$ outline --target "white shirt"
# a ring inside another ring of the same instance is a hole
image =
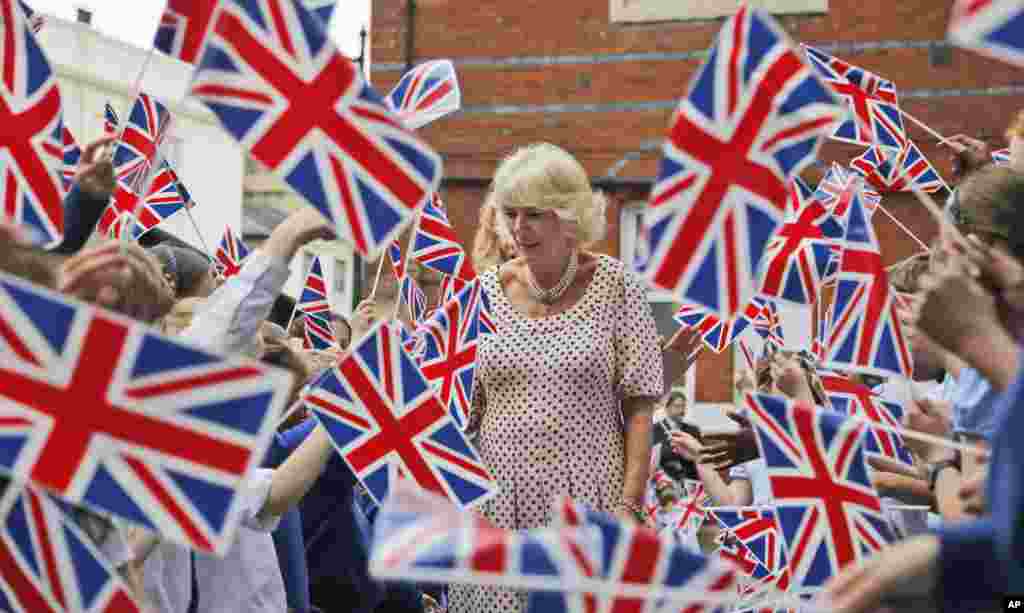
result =
[[[269,553],[256,541],[256,537],[271,539],[269,532],[276,528],[280,516],[262,517],[258,515],[269,493],[273,470],[259,468],[239,491],[238,497],[241,513],[241,524],[235,539],[225,558],[221,559],[196,552],[196,575],[199,588],[199,611],[219,612],[268,611],[281,612],[287,608],[284,590],[276,555],[271,541]],[[190,550],[182,545],[164,542],[157,546],[146,560],[143,567],[143,582],[147,599],[154,610],[169,613],[186,613],[192,596],[191,581],[192,574]],[[262,556],[257,564],[252,564],[251,554]],[[275,574],[278,590],[272,584],[271,575]],[[255,585],[260,593],[249,592]],[[267,568],[272,565],[273,573],[268,573]]]
[[[773,499],[766,463],[761,457],[730,468],[729,475],[731,479],[743,479],[751,482],[753,499],[751,505],[757,505],[770,504]]]

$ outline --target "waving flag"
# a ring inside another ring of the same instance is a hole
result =
[[[403,75],[387,97],[387,102],[391,108],[409,129],[416,129],[461,109],[461,93],[455,70],[451,60],[433,60],[418,65]]]
[[[20,484],[8,483],[0,503],[0,606],[4,611],[32,613],[134,613],[140,610],[116,572],[59,503],[40,490]]]
[[[432,200],[423,207],[415,231],[411,256],[424,266],[450,276],[465,280],[472,280],[476,275],[466,253],[459,242],[456,234],[445,213],[439,197],[435,194]]]
[[[888,281],[888,275],[882,261],[879,243],[859,197],[855,192],[846,219],[846,234],[833,305],[833,314],[829,327],[828,351],[825,367],[866,372],[882,376],[899,375],[909,378],[912,374],[912,359],[896,309],[895,293]]]
[[[850,107],[851,117],[837,126],[832,135],[834,139],[852,143],[901,149],[907,141],[903,118],[899,108],[897,92],[893,83],[857,66],[852,65],[812,47],[804,45],[808,60],[827,85],[833,89]]]
[[[899,152],[872,147],[851,162],[851,168],[861,174],[867,182],[880,192],[919,191],[933,193],[945,188],[942,179],[914,143],[908,140]]]
[[[423,325],[424,349],[420,363],[423,376],[438,389],[438,397],[460,429],[465,427],[470,412],[475,375],[476,360],[480,330],[481,295],[485,292],[479,282],[472,282],[447,303],[437,310]]]
[[[710,349],[718,353],[722,352],[738,338],[760,314],[763,307],[763,302],[755,296],[748,304],[740,314],[723,322],[719,317],[698,306],[683,304],[672,318],[684,328],[697,328],[701,333],[703,343]]]
[[[780,533],[774,511],[769,508],[751,507],[716,507],[710,512],[721,527],[740,540],[769,572],[781,571],[787,565]]]
[[[226,226],[215,256],[216,260],[215,264],[221,276],[227,279],[239,273],[245,259],[251,252],[241,238],[236,236],[230,226]]]
[[[735,568],[743,575],[752,579],[761,580],[771,576],[770,571],[762,565],[750,550],[737,538],[731,535],[726,530],[719,534],[719,546],[716,552],[716,557]]]
[[[5,435],[0,441],[0,468],[20,479],[29,480],[72,502],[110,513],[159,532],[167,540],[222,554],[232,541],[240,513],[236,492],[262,459],[291,380],[287,373],[256,363],[217,357],[152,332],[149,327],[73,301],[11,277],[0,275],[0,392],[5,408]]]
[[[683,302],[703,306],[721,319],[729,319],[755,295],[754,280],[762,254],[785,212],[789,178],[813,160],[822,138],[843,113],[830,91],[820,82],[773,19],[764,12],[743,6],[734,17],[726,21],[708,58],[691,83],[690,92],[675,112],[644,222],[650,241],[650,259],[644,274],[650,284],[673,292]]]
[[[768,353],[770,348],[773,350],[778,350],[783,348],[785,344],[782,325],[776,304],[771,300],[764,300],[764,305],[760,313],[752,322],[753,328],[764,341],[764,353]]]
[[[707,508],[710,498],[701,481],[688,479],[683,482],[686,496],[682,503],[682,513],[674,528],[696,534],[707,518]]]
[[[306,276],[299,299],[296,304],[295,309],[302,312],[306,315],[313,315],[325,318],[329,317],[330,305],[326,293],[326,284],[319,257],[314,255],[309,271]]]
[[[371,260],[398,235],[440,183],[441,158],[395,118],[350,60],[339,53],[326,35],[318,19],[297,3],[271,0],[221,0],[212,31],[190,91],[205,103],[224,127],[259,162],[282,176],[286,183],[334,224],[339,237],[350,241],[358,253]]]
[[[167,4],[160,20],[154,42],[154,47],[167,54],[192,65],[202,58],[202,53],[207,44],[218,8],[219,0],[167,0]]]
[[[304,400],[329,433],[335,446],[355,475],[378,504],[385,499],[399,471],[422,488],[444,496],[463,509],[480,504],[496,492],[496,486],[490,473],[435,395],[412,358],[402,348],[396,333],[388,322],[380,322],[366,335],[337,366],[322,375]]]
[[[1024,25],[1024,8],[1018,0],[956,0],[953,7],[947,36],[955,45],[1019,66],[1024,66],[1024,42],[1020,35]]]
[[[309,315],[303,318],[304,330],[303,348],[309,350],[325,350],[338,347],[338,344],[330,325],[328,321],[317,316]]]
[[[831,411],[799,405],[784,398],[759,394],[746,396],[746,404],[762,456],[766,461],[778,522],[785,545],[792,580],[797,589],[818,588],[845,567],[865,560],[894,539],[872,482],[863,452],[864,426]]]
[[[822,203],[839,223],[844,223],[850,204],[855,194],[859,194],[862,202],[869,216],[874,213],[881,201],[881,197],[879,193],[864,187],[863,182],[859,174],[854,173],[834,161],[829,171],[818,185],[813,197]]]
[[[387,253],[395,277],[398,281],[402,281],[406,276],[406,263],[403,257],[401,249],[397,241],[392,241],[388,248]]]
[[[411,321],[417,323],[424,319],[426,312],[427,303],[426,295],[415,280],[411,275],[406,275],[401,282],[400,293],[401,299],[408,308]]]
[[[115,109],[109,101],[105,103],[104,110],[104,133],[109,135],[113,134],[117,134],[119,126],[119,119]]]
[[[442,305],[450,301],[472,281],[445,275],[441,278],[440,288],[439,305]]]
[[[28,24],[33,33],[36,34],[40,31],[45,24],[45,17],[41,14],[36,13],[24,0],[17,0]]]
[[[555,526],[576,528],[595,527],[601,535],[600,556],[597,561],[595,576],[610,587],[606,592],[629,590],[645,596],[602,598],[598,599],[599,609],[619,612],[644,610],[660,597],[671,601],[671,611],[710,611],[715,608],[707,603],[720,604],[736,586],[736,575],[731,568],[689,551],[671,539],[659,537],[657,533],[647,527],[594,511],[563,497],[557,504]],[[707,601],[701,601],[700,593],[707,594]]]
[[[0,19],[4,32],[0,47],[4,68],[0,83],[0,122],[4,133],[0,143],[0,191],[4,198],[0,219],[31,228],[34,237],[45,246],[52,246],[62,239],[64,228],[62,179],[63,151],[61,128],[61,99],[56,78],[43,51],[38,45],[18,4],[13,0],[0,0]]]
[[[514,531],[495,527],[477,514],[460,512],[446,500],[428,492],[418,491],[405,480],[400,480],[381,508],[376,522],[369,564],[370,575],[378,579],[424,582],[433,584],[454,583],[501,586],[510,588],[559,591],[576,587],[584,577],[580,572],[580,568],[592,568],[598,555],[597,535],[591,531],[557,528],[544,528]]]
[[[818,299],[819,290],[827,274],[834,249],[843,239],[843,228],[824,205],[811,194],[808,186],[797,176],[790,185],[791,201],[797,202],[797,208],[782,226],[768,244],[761,265],[761,293],[766,297],[777,298],[800,304],[814,304]]]
[[[152,180],[149,192],[132,227],[132,237],[136,240],[143,234],[151,230],[168,218],[189,206],[189,195],[177,175],[165,160]]]
[[[65,191],[69,191],[73,183],[81,156],[81,150],[67,125],[62,124],[63,162],[62,171],[63,187]]]
[[[829,371],[820,371],[819,376],[833,409],[842,414],[860,416],[873,423],[889,428],[901,427],[901,420],[904,412],[902,407],[895,403],[885,401],[866,386],[856,381]],[[913,466],[914,462],[900,435],[879,428],[869,427],[865,442],[865,451]]]
[[[1009,148],[1005,148],[991,152],[991,157],[993,162],[1000,165],[1009,164],[1011,160],[1011,153]]]
[[[336,0],[302,0],[304,6],[319,18],[325,30],[330,23],[336,4]]]
[[[152,173],[158,174],[165,171],[164,164],[154,169],[158,150],[170,126],[170,113],[164,105],[144,92],[140,93],[132,108],[131,113],[115,149],[113,158],[114,172],[117,180],[111,200],[97,225],[97,230],[104,235],[120,235],[120,228],[126,229],[131,226],[131,217]],[[146,197],[155,193],[151,184]],[[118,228],[111,229],[117,223]]]

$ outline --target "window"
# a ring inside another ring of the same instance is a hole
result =
[[[628,269],[633,270],[642,246],[639,240],[641,229],[641,217],[647,202],[640,201],[629,203],[621,208],[620,231],[620,259],[626,263]],[[679,326],[672,318],[678,307],[674,297],[670,293],[660,290],[649,288],[647,297],[660,335],[669,338],[676,332]],[[683,390],[692,402],[695,397],[695,368],[691,368],[686,374],[684,381],[665,381],[674,388]],[[674,354],[666,354],[667,359],[663,363],[667,370],[677,363]]]
[[[610,16],[612,22],[646,22],[707,19],[730,16],[736,12],[747,0],[610,0]],[[773,13],[782,14],[823,13],[828,10],[828,0],[756,0],[749,3]]]

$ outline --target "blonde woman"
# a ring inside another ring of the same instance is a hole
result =
[[[592,191],[585,170],[569,153],[551,144],[536,144],[516,151],[498,167],[486,205],[496,210],[499,233],[513,244],[519,256],[481,275],[482,284],[490,299],[498,333],[484,338],[479,347],[470,431],[501,492],[482,507],[482,512],[491,522],[510,530],[549,525],[554,499],[564,494],[603,512],[641,516],[648,469],[650,429],[654,404],[663,391],[662,364],[656,329],[641,283],[615,259],[586,251],[586,247],[600,239],[605,229],[605,199]],[[485,613],[525,610],[525,595],[495,588],[452,586],[450,610],[454,613]]]

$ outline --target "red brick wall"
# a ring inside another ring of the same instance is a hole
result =
[[[446,175],[454,180],[443,190],[449,213],[461,239],[469,246],[488,179],[501,158],[518,146],[542,140],[561,145],[576,155],[594,177],[602,176],[627,153],[638,158],[622,166],[619,177],[649,180],[656,172],[658,150],[638,155],[643,146],[662,137],[676,99],[683,94],[702,59],[695,54],[709,47],[722,20],[632,25],[610,23],[607,0],[416,0],[412,62],[449,57],[457,63],[465,111],[424,128],[423,135],[445,157]],[[1003,147],[1001,135],[1012,114],[1024,106],[1024,95],[983,95],[986,88],[1012,87],[1019,83],[1019,73],[1009,66],[943,45],[951,0],[830,0],[827,15],[782,17],[780,21],[795,40],[814,45],[851,44],[832,53],[893,80],[903,94],[901,107],[945,135],[968,132]],[[371,38],[374,85],[386,92],[399,77],[406,60],[407,0],[374,0]],[[731,356],[706,354],[697,364],[699,399],[713,401],[731,398]],[[934,223],[913,198],[889,196],[884,206],[926,242],[934,231]],[[875,219],[887,263],[897,262],[918,248],[881,213]],[[933,138],[911,124],[907,130],[944,176],[950,177],[949,163]],[[655,106],[646,110],[610,109],[591,112],[544,112],[545,105],[629,105],[637,102]],[[831,143],[822,148],[821,160],[847,162],[861,150]],[[600,249],[618,255],[618,207],[609,209],[609,238]],[[695,57],[667,60],[623,58],[621,54],[688,53]],[[935,46],[951,55],[947,65],[935,65],[930,59]],[[643,197],[625,190],[614,194],[617,202]],[[809,169],[804,177],[815,181],[821,172]],[[537,61],[547,55],[555,61]]]

